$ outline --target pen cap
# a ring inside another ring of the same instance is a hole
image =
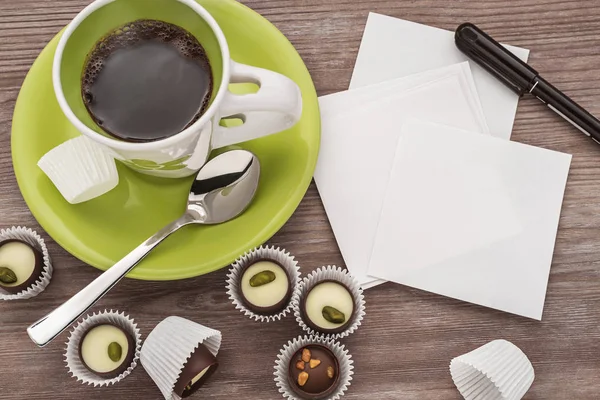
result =
[[[538,73],[532,68],[472,23],[464,23],[457,28],[455,34],[455,41],[456,45],[460,50],[518,94],[522,95],[530,90]]]

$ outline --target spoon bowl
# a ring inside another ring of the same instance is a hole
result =
[[[235,218],[245,210],[253,199],[257,188],[260,175],[260,166],[258,160],[252,153],[242,150],[233,150],[214,158],[199,171],[192,185],[188,199],[187,213],[191,214],[197,223],[208,224],[219,224]]]
[[[73,323],[109,291],[153,249],[168,236],[182,227],[191,224],[219,224],[230,220],[240,215],[249,206],[257,190],[260,173],[259,161],[253,153],[243,150],[234,150],[222,154],[212,159],[201,168],[192,184],[188,198],[187,209],[182,216],[165,227],[137,247],[66,302],[53,311],[30,326],[27,332],[32,341],[41,347],[46,345]]]

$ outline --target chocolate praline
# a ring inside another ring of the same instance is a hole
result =
[[[184,366],[174,387],[174,393],[183,398],[188,397],[197,391],[210,377],[218,369],[218,363],[216,357],[203,344],[199,344],[198,346],[190,356]]]
[[[284,309],[288,304],[292,294],[292,282],[285,268],[277,261],[265,258],[256,260],[242,269],[241,274],[241,278],[238,284],[238,288],[242,302],[246,308],[255,313],[261,315],[269,315],[277,313]],[[250,281],[256,275],[264,272],[265,270],[274,273],[275,279],[258,286],[252,287]],[[250,298],[252,294],[255,298]]]
[[[8,239],[0,242],[0,268],[7,268],[16,275],[17,281],[14,283],[5,283],[0,278],[0,288],[9,293],[15,294],[25,290],[32,285],[39,279],[43,272],[44,263],[42,252],[28,243],[17,239]],[[3,255],[2,248],[11,243],[19,243],[27,247],[33,255],[33,260],[24,260],[23,257],[30,257],[30,254],[20,255],[16,254],[22,251],[21,248],[9,255]],[[31,263],[34,265],[25,265],[22,263]],[[24,273],[29,275],[25,278],[22,276]],[[22,271],[27,269],[27,273]],[[21,259],[15,259],[17,257]]]
[[[316,331],[328,334],[335,334],[340,333],[346,330],[353,320],[355,309],[355,300],[350,289],[344,283],[334,280],[325,280],[318,283],[307,292],[302,298],[300,304],[300,311],[303,321],[311,328]],[[326,320],[325,307],[329,307],[328,310],[339,311],[344,315],[344,322],[336,323]]]
[[[135,356],[135,342],[132,336],[120,327],[110,323],[98,323],[88,328],[84,333],[79,343],[78,353],[82,364],[91,372],[102,378],[109,379],[115,378],[127,370],[131,365]],[[118,363],[110,359],[108,351],[111,344],[116,341],[121,348],[121,357]],[[105,364],[114,368],[107,371],[96,368],[93,364]],[[123,350],[125,344],[128,349]]]
[[[297,351],[291,359],[288,369],[289,373],[290,386],[294,392],[302,398],[308,400],[318,400],[326,398],[334,392],[337,388],[339,380],[339,362],[331,350],[323,345],[316,344],[312,344],[304,347]],[[299,376],[304,373],[304,378]]]

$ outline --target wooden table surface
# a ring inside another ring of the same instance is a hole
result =
[[[574,154],[560,224],[542,323],[389,283],[366,292],[367,315],[359,331],[344,341],[355,360],[355,377],[345,399],[460,399],[447,370],[450,359],[496,338],[506,338],[521,347],[533,362],[537,377],[526,399],[596,399],[600,398],[600,245],[600,148],[532,98],[520,101],[512,140]],[[600,11],[597,0],[456,0],[452,1],[420,0],[403,1],[387,0],[247,0],[246,4],[273,22],[295,45],[311,72],[320,95],[347,89],[368,11],[375,11],[451,30],[466,20],[479,24],[500,41],[531,48],[530,64],[596,115],[600,113]],[[124,310],[137,320],[145,336],[165,316],[180,315],[223,331],[224,340],[220,355],[221,369],[195,398],[228,399],[280,399],[272,378],[273,361],[282,345],[302,332],[292,318],[273,324],[256,324],[233,309],[223,289],[225,269],[206,276],[172,283],[157,283],[125,280],[95,307]],[[45,349],[37,349],[24,332],[28,325],[72,296],[100,273],[65,252],[45,234],[57,272],[45,293],[31,300],[0,303],[0,399],[161,399],[160,393],[142,367],[114,388],[96,388],[84,386],[68,376],[62,357],[66,333]],[[10,134],[13,109],[21,84],[31,64],[47,42],[85,6],[86,0],[0,0],[0,228],[20,224],[41,230],[21,197],[14,177],[10,153]],[[286,248],[298,258],[305,273],[323,264],[344,265],[316,190],[312,184],[295,215],[269,243]]]

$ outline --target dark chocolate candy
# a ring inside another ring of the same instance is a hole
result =
[[[279,266],[287,276],[288,284],[288,289],[284,297],[280,301],[273,305],[268,307],[262,307],[254,304],[246,298],[242,289],[242,279],[240,279],[238,290],[244,306],[254,313],[261,315],[270,315],[278,313],[286,307],[292,295],[292,282],[285,268],[278,262],[272,259],[265,258],[256,260],[252,263],[244,267],[241,271],[242,278],[247,269],[259,262],[270,262]],[[265,287],[265,290],[268,290],[268,283]]]
[[[31,249],[34,255],[35,259],[35,264],[31,274],[27,279],[20,284],[16,286],[8,286],[1,281],[0,282],[0,288],[9,293],[14,294],[18,293],[25,290],[32,285],[39,279],[43,272],[44,263],[43,262],[43,256],[41,252],[37,249],[26,242],[16,239],[8,239],[0,242],[0,247],[6,244],[13,242],[17,242],[22,243],[27,246]],[[6,267],[11,269],[11,265],[0,265],[0,267]]]
[[[330,349],[322,345],[316,344],[312,344],[302,348],[291,358],[289,366],[289,374],[290,386],[297,395],[306,400],[318,400],[326,398],[336,390],[339,382],[339,363],[337,359]],[[311,360],[313,365],[315,367],[311,367]],[[299,375],[304,374],[302,378]]]
[[[81,338],[78,351],[81,362],[87,369],[101,378],[110,379],[117,377],[128,369],[133,361],[135,354],[135,349],[136,345],[133,337],[119,326],[109,323],[98,323],[88,328]],[[126,355],[121,364],[116,368],[111,371],[105,372],[99,372],[87,365],[82,355],[82,345],[87,334],[95,328],[103,325],[108,325],[113,327],[124,333],[127,338],[128,346]]]
[[[204,345],[199,344],[185,364],[177,381],[174,387],[174,392],[183,398],[188,397],[197,391],[210,377],[214,373],[218,367],[218,362],[214,355]],[[192,380],[205,370],[207,370],[202,377],[192,384]]]

